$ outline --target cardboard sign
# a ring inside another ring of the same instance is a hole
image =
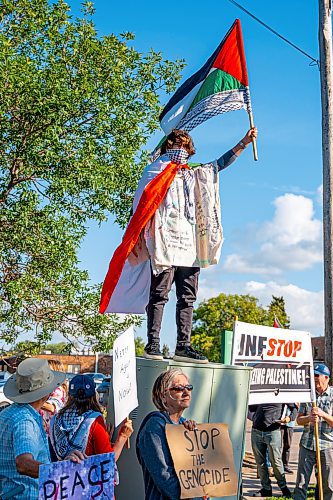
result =
[[[309,332],[298,331],[250,324],[237,321],[234,325],[234,329],[232,353],[232,364],[252,366],[253,370],[251,375],[249,404],[310,402],[315,400],[315,392],[313,378],[313,365],[311,337]]]
[[[118,426],[129,414],[134,409],[138,406],[136,372],[136,362],[135,351],[134,332],[132,327],[119,336],[115,341],[113,347],[113,388],[114,400],[115,422],[115,426]]]
[[[228,424],[210,423],[208,424],[199,424],[197,430],[189,431],[182,425],[166,424],[166,434],[167,440],[181,488],[181,499],[206,496],[219,497],[236,495],[238,490],[238,483],[234,465],[232,446],[228,431]]]
[[[114,453],[109,453],[92,456],[78,464],[70,461],[62,461],[40,466],[39,473],[39,500],[57,500],[65,498],[74,500],[85,499],[90,500],[95,498],[114,500],[114,483],[115,461]]]

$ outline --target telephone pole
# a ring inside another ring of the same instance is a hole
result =
[[[332,0],[319,0],[319,38],[320,60],[321,97],[322,111],[322,147],[323,169],[323,226],[324,248],[324,299],[325,321],[325,360],[332,373],[333,343],[333,283],[332,279],[333,269],[333,253],[332,249],[333,235],[333,205],[332,201],[333,189],[333,105],[332,82],[332,20],[331,16],[332,6]]]

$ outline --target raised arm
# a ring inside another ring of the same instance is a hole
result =
[[[221,157],[217,159],[218,171],[223,170],[233,163],[246,147],[252,142],[252,138],[257,138],[257,129],[258,128],[254,127],[249,130],[243,138],[230,150],[225,153]]]

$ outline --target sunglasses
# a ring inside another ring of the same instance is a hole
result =
[[[185,390],[190,391],[194,390],[193,389],[193,385],[192,384],[188,384],[186,385],[181,385],[172,387],[168,390],[178,393],[181,393],[185,391]]]

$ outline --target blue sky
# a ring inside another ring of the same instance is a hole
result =
[[[199,301],[222,293],[250,293],[258,297],[262,305],[268,305],[272,294],[284,296],[292,328],[310,331],[315,336],[323,333],[322,203],[321,199],[322,181],[320,87],[318,67],[309,65],[309,60],[279,39],[226,0],[208,4],[184,0],[179,5],[147,1],[109,2],[105,0],[96,0],[94,20],[100,35],[130,31],[137,35],[134,45],[137,50],[145,52],[152,48],[168,59],[185,58],[187,66],[183,72],[183,81],[199,68],[214,50],[236,17],[241,18],[255,122],[259,130],[258,148],[260,161],[254,163],[250,147],[246,150],[238,161],[220,175],[222,212],[225,240],[220,263],[202,272],[199,287]],[[240,0],[241,4],[314,57],[318,59],[318,23],[317,2],[296,0],[275,2]],[[215,117],[192,132],[197,151],[194,161],[207,161],[215,158],[237,143],[248,129],[248,117],[244,110]],[[79,253],[82,267],[88,270],[93,282],[103,281],[112,253],[121,240],[122,233],[110,217],[109,222],[99,227],[92,223]],[[176,337],[174,291],[165,310],[161,339],[173,349]],[[153,148],[161,134],[156,134],[147,146]],[[70,1],[75,13],[81,4],[75,0]],[[137,333],[145,339],[145,323]]]

